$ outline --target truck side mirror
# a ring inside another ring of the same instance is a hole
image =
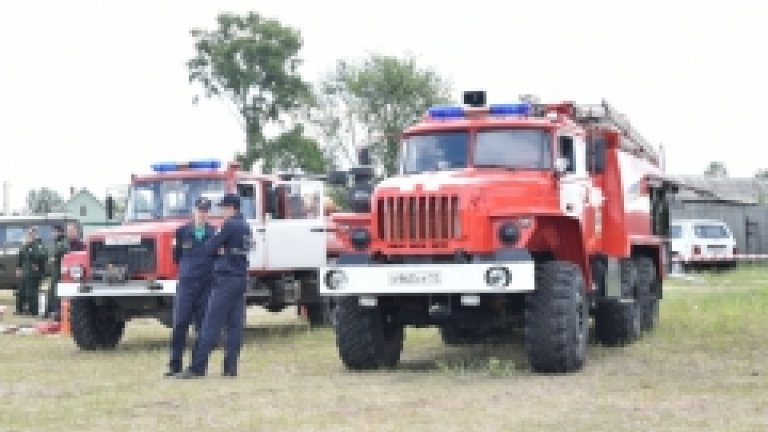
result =
[[[106,200],[106,214],[107,220],[111,220],[114,219],[115,208],[115,204],[114,199],[111,195],[107,195]]]
[[[594,173],[601,173],[604,171],[605,167],[606,150],[605,141],[601,139],[597,139],[592,142],[591,163],[591,171]]]
[[[265,213],[272,216],[270,217],[274,219],[278,218],[278,206],[277,193],[275,187],[269,187],[266,192],[265,207]]]

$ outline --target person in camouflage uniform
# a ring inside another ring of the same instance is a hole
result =
[[[41,281],[45,273],[45,266],[47,259],[47,252],[40,238],[38,237],[36,228],[31,228],[27,231],[25,244],[19,249],[17,268],[17,274],[21,279],[20,289],[17,294],[16,303],[17,313],[23,314],[25,310],[28,315],[36,315],[38,312],[38,300]]]
[[[54,250],[51,259],[52,264],[51,269],[51,277],[47,295],[45,316],[59,321],[60,301],[57,295],[57,285],[60,279],[61,273],[61,262],[63,257],[69,250],[70,246],[68,237],[64,232],[63,226],[55,225],[53,229],[54,240],[53,245]]]

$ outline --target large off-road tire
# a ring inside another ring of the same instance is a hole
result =
[[[636,297],[639,304],[640,312],[640,324],[641,330],[652,330],[656,325],[658,321],[659,309],[659,302],[658,295],[660,282],[658,278],[655,264],[652,258],[645,256],[636,257],[635,263],[637,270],[637,293]]]
[[[637,270],[634,260],[625,259],[620,262],[622,297],[617,299],[606,298],[598,300],[597,309],[595,315],[595,334],[598,341],[602,344],[608,346],[617,346],[629,344],[635,341],[639,338],[641,330],[641,324],[640,303],[636,300]]]
[[[338,302],[336,313],[337,320],[336,331],[337,346],[343,363],[348,369],[357,370],[376,369],[382,367],[393,368],[398,364],[403,347],[404,329],[400,324],[389,322],[388,315],[384,314],[378,307],[369,308],[360,306],[357,297],[345,297]]]
[[[585,362],[588,337],[588,306],[584,293],[584,283],[580,268],[573,263],[557,261],[536,264],[535,277],[535,291],[526,297],[525,314],[525,345],[530,365],[534,371],[544,373],[566,373],[576,371],[582,368]]]
[[[444,344],[448,346],[458,346],[478,344],[484,343],[487,340],[474,329],[462,328],[450,324],[446,324],[440,327],[440,335]]]
[[[125,325],[124,321],[117,318],[113,309],[106,306],[97,305],[92,299],[84,298],[72,299],[71,306],[71,329],[74,341],[81,350],[114,349],[122,337]]]

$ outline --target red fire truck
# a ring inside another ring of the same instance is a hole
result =
[[[62,281],[59,285],[59,297],[70,299],[72,336],[81,349],[114,348],[121,338],[126,321],[138,317],[155,317],[167,325],[171,323],[172,305],[177,283],[177,269],[171,258],[175,229],[190,219],[194,200],[204,195],[215,203],[226,192],[237,192],[241,198],[241,210],[251,227],[253,235],[252,249],[249,255],[250,281],[247,292],[247,303],[260,305],[275,313],[290,305],[300,305],[313,325],[324,323],[328,316],[327,308],[318,294],[317,269],[327,262],[328,225],[323,210],[324,182],[312,179],[258,174],[243,171],[233,162],[223,169],[218,160],[198,160],[183,163],[167,162],[152,164],[153,173],[133,176],[125,209],[124,222],[121,226],[92,232],[86,240],[87,251],[68,253],[62,261]],[[211,211],[211,223],[218,226],[223,222],[215,205]]]
[[[335,332],[341,360],[350,369],[393,367],[399,362],[406,326],[438,326],[445,344],[477,343],[522,332],[530,365],[534,371],[559,373],[579,370],[585,362],[590,316],[594,317],[595,331],[598,341],[609,346],[630,343],[656,324],[667,260],[668,212],[667,195],[674,186],[664,177],[656,152],[631,126],[626,118],[608,104],[582,105],[570,102],[544,104],[531,100],[510,104],[485,104],[485,92],[466,92],[463,105],[432,107],[420,122],[403,132],[399,174],[376,185],[366,225],[351,229],[348,238],[354,249],[320,271],[320,292],[337,303]]]

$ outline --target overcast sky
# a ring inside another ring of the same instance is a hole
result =
[[[413,54],[426,66],[432,66],[451,82],[457,100],[464,89],[486,89],[491,103],[513,101],[522,93],[539,94],[543,101],[570,100],[586,103],[606,99],[629,116],[638,130],[652,143],[665,143],[669,174],[701,174],[710,160],[723,160],[732,176],[752,176],[756,169],[768,166],[768,159],[758,156],[768,144],[762,133],[768,121],[768,59],[768,1],[654,1],[632,2],[600,1],[338,1],[334,0],[210,1],[35,1],[29,0],[0,3],[0,179],[11,182],[11,209],[20,208],[29,187],[51,186],[66,194],[70,186],[90,188],[101,197],[109,185],[128,183],[131,172],[147,172],[152,161],[215,157],[227,160],[245,145],[238,122],[223,102],[214,99],[195,106],[190,102],[199,89],[187,82],[185,63],[193,53],[192,27],[212,27],[217,12],[254,10],[300,29],[304,40],[302,73],[308,81],[317,82],[332,69],[337,58],[356,59],[372,52],[395,55]]]

